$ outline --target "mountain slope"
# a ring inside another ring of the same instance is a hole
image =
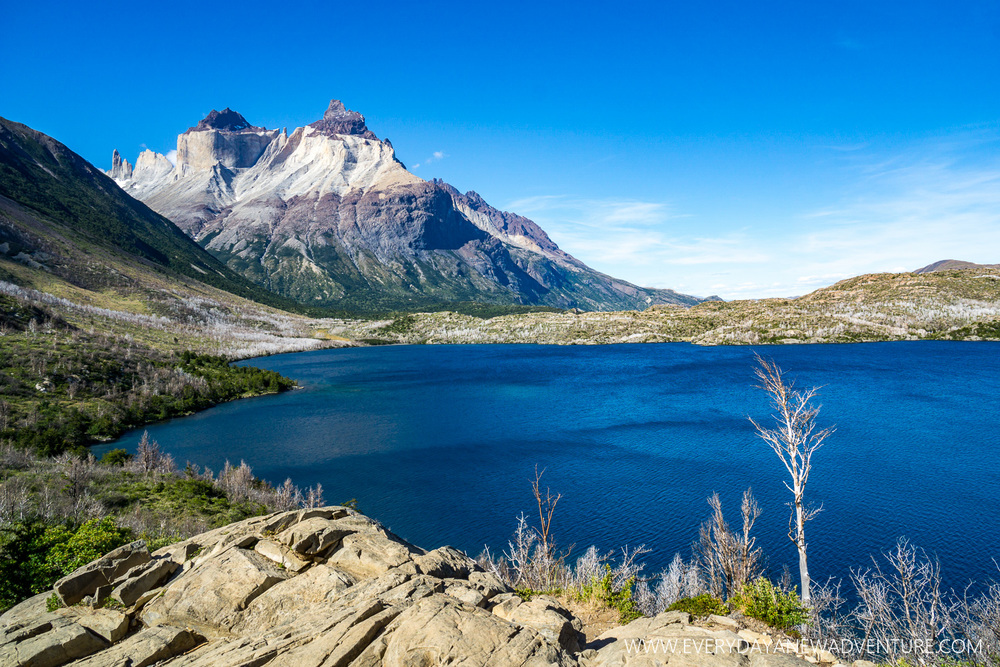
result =
[[[364,117],[333,100],[321,120],[290,132],[257,128],[231,109],[213,113],[178,137],[176,167],[154,152],[143,151],[134,167],[115,153],[110,175],[128,192],[164,215],[231,268],[268,289],[303,302],[349,309],[414,309],[462,301],[502,304],[523,304],[599,310],[646,307],[665,303],[692,305],[701,300],[668,290],[642,288],[598,273],[559,249],[539,226],[526,218],[494,209],[473,192],[462,194],[448,184],[416,178],[396,158],[391,142],[379,139],[366,127]]]
[[[42,269],[78,286],[98,286],[126,280],[114,263],[119,260],[147,271],[158,272],[168,279],[187,278],[259,302],[286,308],[297,305],[265,290],[238,275],[196,244],[169,220],[123,192],[114,181],[58,141],[24,125],[0,117],[0,256],[35,269]]]

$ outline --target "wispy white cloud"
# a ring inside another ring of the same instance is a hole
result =
[[[423,165],[425,166],[448,157],[447,154],[442,151],[434,151],[431,156],[426,159],[422,162],[417,162],[409,166],[411,169],[418,168]]]
[[[176,149],[172,149],[165,154],[166,159],[172,164],[176,167],[177,157],[177,153]]]
[[[788,210],[782,217],[765,219],[748,209],[744,218],[720,223],[710,212],[679,211],[670,201],[605,200],[546,194],[509,203],[509,209],[536,219],[563,248],[599,270],[644,285],[685,290],[700,295],[718,293],[725,298],[751,298],[800,295],[848,277],[865,273],[912,270],[937,260],[950,258],[986,263],[1000,262],[1000,156],[1000,132],[977,131],[923,142],[891,154],[878,154],[871,149],[845,155],[843,168],[854,175],[835,199],[812,209]]]
[[[678,288],[680,275],[690,267],[714,267],[734,262],[749,264],[768,262],[771,255],[742,231],[715,236],[690,234],[689,214],[676,212],[668,202],[625,200],[604,200],[557,195],[546,195],[522,199],[510,203],[506,208],[535,219],[561,247],[599,270],[646,286]],[[699,288],[706,296],[710,288],[706,285]]]

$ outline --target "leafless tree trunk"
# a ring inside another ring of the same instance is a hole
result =
[[[725,519],[718,493],[707,499],[712,509],[712,517],[701,526],[697,551],[701,566],[706,573],[712,594],[718,598],[731,597],[759,573],[761,550],[755,546],[755,538],[751,536],[753,526],[760,514],[760,508],[750,490],[744,492],[741,506],[742,522],[742,533],[737,533],[732,530]]]
[[[972,638],[969,625],[963,617],[961,601],[942,589],[940,563],[901,538],[894,549],[885,556],[889,566],[884,571],[876,560],[869,570],[851,573],[861,603],[856,614],[864,629],[863,648],[872,640],[882,653],[879,657],[889,662],[897,662],[903,659],[914,660],[919,664],[933,663],[939,643],[961,637]]]
[[[540,486],[540,482],[545,470],[539,472],[536,464],[535,473],[535,478],[532,484],[532,489],[537,505],[540,521],[539,526],[536,530],[544,551],[548,554],[551,550],[550,539],[550,530],[554,512],[558,502],[563,494],[552,495],[551,490],[547,487],[543,498]]]
[[[811,470],[811,457],[834,431],[835,427],[818,430],[816,422],[821,406],[813,404],[819,389],[815,387],[805,390],[797,390],[793,381],[786,381],[783,370],[775,363],[755,355],[757,363],[755,374],[760,382],[759,387],[769,394],[774,412],[772,416],[775,424],[774,428],[767,428],[750,418],[759,435],[779,457],[790,475],[791,483],[786,481],[785,485],[793,494],[792,511],[789,522],[789,539],[795,544],[798,551],[802,601],[806,606],[810,606],[810,581],[807,559],[807,546],[804,527],[823,507],[809,508],[804,504],[803,497]]]

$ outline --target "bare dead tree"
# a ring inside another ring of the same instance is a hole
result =
[[[962,617],[962,602],[942,588],[940,563],[904,539],[900,539],[893,550],[884,555],[888,565],[885,569],[873,558],[873,567],[864,571],[852,571],[852,579],[861,602],[856,613],[863,628],[862,648],[872,644],[880,648],[880,657],[890,662],[896,662],[903,658],[914,659],[920,664],[932,663],[939,645],[970,634]],[[915,651],[912,647],[922,647],[926,650]]]
[[[550,488],[546,487],[544,497],[541,491],[540,483],[546,469],[539,472],[536,463],[535,472],[535,478],[532,484],[532,489],[537,505],[540,520],[539,527],[535,529],[542,547],[546,554],[551,554],[552,548],[550,540],[550,530],[554,512],[562,494],[552,495]]]
[[[317,483],[315,487],[309,487],[306,494],[305,505],[308,508],[315,508],[324,506],[325,502],[322,484]]]
[[[150,438],[146,430],[143,435],[137,447],[136,455],[126,464],[126,469],[148,476],[155,473],[171,474],[176,469],[172,455],[162,453],[158,442]]]
[[[702,524],[696,551],[701,567],[705,571],[712,594],[717,597],[732,597],[746,584],[760,574],[761,549],[755,546],[755,538],[751,536],[753,526],[762,511],[749,488],[743,494],[741,507],[742,529],[739,533],[732,530],[725,518],[719,496],[716,492],[707,500],[713,512],[711,518]]]
[[[817,387],[803,390],[796,389],[793,381],[786,380],[784,371],[774,362],[755,355],[757,364],[755,374],[759,381],[759,387],[768,393],[774,412],[772,416],[775,424],[773,428],[768,428],[750,418],[758,434],[771,448],[780,459],[790,475],[791,483],[783,482],[793,495],[792,511],[789,522],[789,539],[795,544],[798,551],[802,601],[806,606],[810,606],[810,580],[808,568],[805,524],[821,511],[822,507],[806,507],[803,497],[812,467],[812,456],[835,431],[835,426],[818,430],[817,421],[821,406],[813,403],[819,391]]]

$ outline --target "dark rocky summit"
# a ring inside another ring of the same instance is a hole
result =
[[[364,115],[347,109],[341,101],[334,99],[330,103],[321,120],[311,123],[309,126],[317,129],[327,134],[333,134],[354,135],[373,140],[377,140],[377,136],[366,127]]]
[[[194,127],[189,128],[188,132],[212,130],[218,130],[231,132],[250,131],[256,132],[261,131],[265,131],[265,128],[253,126],[239,113],[227,107],[221,112],[214,109]]]

